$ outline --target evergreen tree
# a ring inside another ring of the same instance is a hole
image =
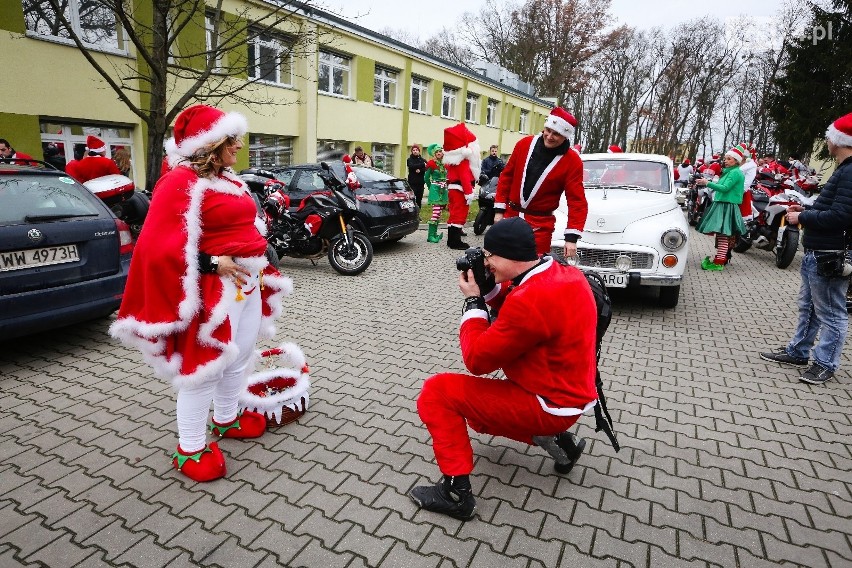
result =
[[[808,154],[813,150],[814,142],[823,138],[827,126],[836,118],[852,111],[852,0],[833,0],[831,11],[812,4],[811,21],[800,36],[792,40],[789,46],[789,62],[782,77],[776,82],[769,110],[777,126],[775,135],[781,147],[782,155],[792,152]],[[820,155],[825,158],[828,152],[823,148]]]

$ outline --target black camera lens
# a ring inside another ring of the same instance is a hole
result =
[[[457,270],[464,272],[471,269],[471,265],[467,257],[468,256],[462,256],[456,260],[456,266]]]

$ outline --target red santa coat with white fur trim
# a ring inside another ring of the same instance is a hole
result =
[[[201,274],[198,262],[198,253],[239,257],[241,264],[254,272],[262,272],[263,314],[260,333],[261,337],[272,337],[275,331],[274,322],[281,310],[281,298],[292,290],[292,283],[269,264],[265,257],[266,243],[256,216],[256,207],[245,184],[233,172],[226,171],[215,179],[201,178],[190,167],[177,167],[158,180],[149,213],[133,254],[127,284],[117,320],[110,328],[111,335],[141,350],[145,359],[163,379],[171,380],[176,389],[218,379],[226,366],[237,356],[238,350],[231,339],[231,327],[227,316],[228,306],[236,299],[237,290],[231,279],[214,274]]]
[[[502,304],[499,316],[492,325],[483,310],[470,310],[464,314],[460,329],[460,345],[465,364],[472,373],[480,375],[503,369],[507,379],[514,382],[530,393],[542,397],[550,408],[583,408],[598,397],[595,385],[596,361],[595,351],[597,310],[595,301],[585,276],[577,269],[548,259],[525,276],[520,285],[488,301],[493,305]]]
[[[466,222],[473,193],[474,184],[479,175],[481,167],[480,151],[478,143],[474,140],[464,147],[444,152],[443,164],[447,172],[449,212],[448,225],[462,227]]]
[[[585,225],[588,209],[583,182],[583,172],[582,161],[578,153],[570,150],[552,160],[536,183],[530,195],[525,198],[522,194],[528,162],[540,134],[521,139],[516,145],[499,179],[495,202],[495,209],[504,210],[507,217],[518,216],[519,212],[509,204],[514,203],[523,209],[548,215],[520,214],[535,229],[552,231],[554,220],[552,212],[558,208],[561,194],[565,194],[568,207],[568,221],[565,233],[581,236]]]
[[[115,174],[121,174],[115,162],[111,159],[101,156],[88,156],[77,162],[71,174],[78,182],[83,183],[99,177]]]

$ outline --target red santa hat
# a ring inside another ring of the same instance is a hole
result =
[[[684,159],[682,163],[687,166],[691,164],[690,160],[687,158],[685,159]]]
[[[243,115],[235,112],[226,113],[216,108],[206,105],[194,105],[182,111],[177,117],[174,127],[174,136],[165,142],[166,152],[170,159],[175,158],[189,158],[203,148],[228,136],[242,137],[248,130],[247,120]]]
[[[712,159],[715,160],[719,160],[721,156],[717,153],[715,153],[712,155]]]
[[[556,132],[569,139],[573,138],[578,121],[575,117],[562,107],[554,107],[551,111],[544,123],[544,128],[548,128]]]
[[[341,159],[346,164],[351,164],[351,158],[348,154],[344,154]]]
[[[738,163],[742,164],[749,155],[748,149],[741,144],[740,144],[730,149],[725,155],[726,157],[730,156],[737,160]]]
[[[846,147],[852,147],[852,112],[835,120],[828,128],[826,132],[826,139],[837,146]]]
[[[610,153],[623,153],[623,150],[617,145],[613,144],[608,147],[607,152]]]
[[[704,163],[704,159],[702,158],[697,158],[696,163],[697,164],[702,164]]]
[[[102,154],[105,154],[106,150],[106,144],[102,140],[97,137],[93,135],[88,135],[86,141],[87,148],[89,152],[94,152]]]

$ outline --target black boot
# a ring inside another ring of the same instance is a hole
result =
[[[452,249],[459,250],[466,250],[470,246],[461,240],[461,228],[453,226],[448,226],[447,231],[448,235],[447,246]]]
[[[447,515],[456,519],[465,521],[473,518],[476,506],[469,480],[469,476],[445,476],[433,486],[419,486],[412,489],[409,493],[410,498],[421,508],[430,511]]]
[[[586,445],[585,439],[580,439],[576,442],[574,434],[566,431],[556,436],[539,436],[533,437],[533,442],[538,446],[546,450],[555,460],[554,468],[558,473],[565,474],[569,473],[575,464],[579,459]]]

